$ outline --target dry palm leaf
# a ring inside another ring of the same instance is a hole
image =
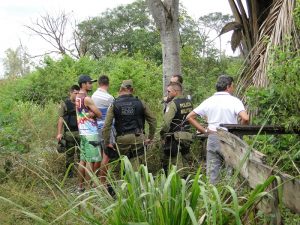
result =
[[[275,0],[271,6],[270,11],[266,19],[259,29],[259,33],[258,40],[253,47],[250,52],[248,56],[248,60],[249,64],[247,63],[241,73],[240,78],[238,81],[237,90],[237,95],[241,97],[246,89],[250,86],[262,87],[266,87],[268,84],[267,73],[266,75],[269,57],[273,46],[279,46],[283,41],[286,36],[292,36],[294,33],[295,27],[294,29],[293,17],[292,13],[294,8],[294,0]],[[299,39],[293,39],[295,45],[299,46]]]

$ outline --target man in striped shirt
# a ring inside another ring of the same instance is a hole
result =
[[[109,155],[107,155],[104,146],[102,135],[102,131],[104,124],[108,108],[113,103],[114,99],[114,97],[108,93],[109,85],[109,78],[105,75],[101,75],[98,80],[98,84],[99,86],[97,90],[93,93],[92,98],[92,99],[96,106],[102,114],[102,117],[97,119],[98,129],[101,145],[101,151],[103,159],[102,159],[100,171],[99,176],[100,176],[100,180],[102,183],[106,183],[107,165],[109,161]],[[115,143],[114,133],[112,128],[111,136],[110,140],[111,144]]]

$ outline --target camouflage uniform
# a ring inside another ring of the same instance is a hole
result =
[[[162,162],[164,170],[167,172],[170,164],[176,165],[177,155],[180,150],[182,157],[183,168],[185,168],[190,166],[193,160],[193,158],[190,152],[190,146],[192,139],[192,135],[190,132],[190,125],[185,119],[188,113],[192,111],[193,108],[190,100],[182,96],[177,96],[167,105],[163,120],[163,124],[160,132],[161,138],[164,142],[163,147],[163,153]]]
[[[80,139],[77,125],[76,112],[75,107],[75,103],[70,102],[72,100],[68,99],[64,101],[63,100],[60,104],[59,111],[59,117],[65,118],[64,119],[64,132],[63,137],[66,141],[66,168],[68,168],[71,164],[75,162],[75,161],[74,157],[77,150],[77,146],[79,145],[80,141]],[[71,124],[75,122],[70,122],[72,116],[75,116],[76,127],[75,128],[75,124],[73,125]],[[79,161],[77,157],[76,162]],[[73,111],[72,109],[72,105],[73,103]],[[69,106],[66,105],[68,104]]]
[[[110,133],[112,126],[113,120],[115,120],[116,136],[116,141],[117,149],[121,155],[125,155],[129,158],[133,165],[133,168],[136,169],[140,163],[143,163],[144,147],[144,140],[146,139],[144,129],[145,119],[149,125],[149,133],[148,138],[153,140],[154,136],[156,127],[156,120],[153,114],[145,103],[130,94],[119,96],[109,108],[106,117],[105,124],[103,130],[103,137],[105,146],[109,144],[110,137]],[[118,102],[123,100],[126,99],[124,105],[119,105]]]

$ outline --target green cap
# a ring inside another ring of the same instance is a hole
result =
[[[121,85],[122,88],[133,88],[133,82],[130,78],[130,80],[123,80],[122,84]]]

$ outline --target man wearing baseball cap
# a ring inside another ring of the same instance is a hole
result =
[[[81,75],[80,76],[78,82],[78,84],[83,83],[84,83],[91,82],[89,83],[97,82],[97,80],[96,79],[92,79],[89,75],[83,75],[85,74]]]
[[[98,80],[93,80],[89,75],[80,75],[78,82],[80,90],[76,97],[76,108],[78,128],[81,140],[80,147],[79,183],[78,192],[83,192],[84,190],[83,184],[84,180],[88,183],[90,179],[89,172],[94,172],[100,167],[100,163],[102,158],[100,152],[100,143],[97,126],[96,118],[101,118],[102,114],[96,106],[91,98],[86,94],[92,90],[92,84]]]
[[[116,138],[117,149],[119,150],[120,155],[126,155],[130,160],[134,169],[138,168],[139,164],[143,162],[144,146],[152,141],[154,137],[156,126],[156,119],[146,103],[145,103],[133,95],[133,84],[132,80],[124,80],[121,85],[119,92],[119,97],[115,99],[113,103],[110,107],[107,113],[105,123],[103,130],[103,137],[105,145],[108,149],[113,149],[113,147],[110,143],[110,134],[113,121],[114,119],[115,121],[114,125],[117,133]],[[149,125],[149,133],[147,138],[145,132],[145,119]]]

